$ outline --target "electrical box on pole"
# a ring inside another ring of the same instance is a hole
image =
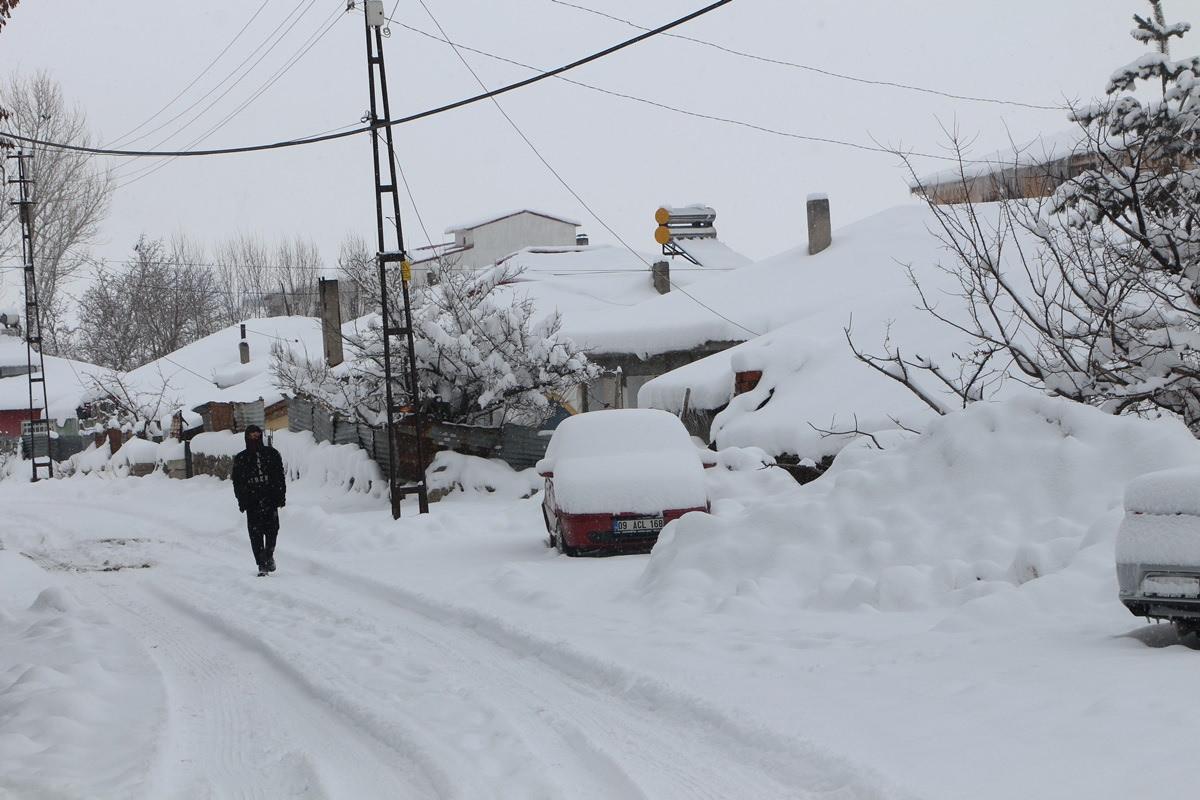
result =
[[[21,233],[25,304],[25,337],[27,354],[28,406],[28,422],[22,426],[22,442],[31,463],[33,483],[39,480],[43,470],[47,479],[53,476],[50,421],[45,380],[45,365],[42,351],[43,343],[34,259],[34,200],[32,190],[33,180],[29,166],[32,156],[21,150],[7,158],[16,161],[17,178],[8,180],[8,184],[17,186],[17,199],[11,202],[17,207]]]
[[[386,20],[383,0],[365,0],[364,7],[366,18],[366,23],[369,28],[380,28],[384,26]]]
[[[369,120],[374,163],[377,241],[377,262],[380,285],[385,403],[389,451],[389,483],[393,518],[399,518],[403,497],[413,494],[418,496],[420,513],[429,513],[426,474],[425,429],[417,371],[410,290],[411,268],[405,249],[401,222],[397,167],[383,54],[384,22],[382,0],[368,0],[365,5],[365,25],[370,92]],[[406,480],[402,475],[402,450],[412,457],[410,476]],[[411,428],[410,447],[401,448],[400,427]],[[397,390],[403,391],[404,403],[397,403]],[[378,14],[372,14],[372,6],[378,6]],[[389,212],[393,225],[388,226]]]

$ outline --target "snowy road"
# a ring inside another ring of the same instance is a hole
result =
[[[663,679],[619,666],[621,658],[596,660],[562,642],[513,626],[496,617],[325,563],[318,554],[287,543],[280,548],[281,574],[260,580],[249,571],[247,549],[237,529],[206,530],[191,504],[155,505],[153,512],[94,497],[79,501],[26,502],[12,522],[21,525],[20,551],[46,568],[80,606],[98,613],[146,652],[159,677],[164,698],[144,776],[129,779],[114,796],[193,798],[255,797],[626,798],[861,798],[885,796],[852,768],[796,741],[730,716]],[[159,483],[175,493],[179,484]]]

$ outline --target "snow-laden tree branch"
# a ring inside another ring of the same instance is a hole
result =
[[[1049,392],[1116,412],[1155,410],[1177,414],[1200,433],[1200,175],[1200,57],[1172,61],[1167,43],[1191,29],[1186,23],[1166,24],[1156,2],[1153,16],[1135,16],[1134,38],[1154,49],[1112,74],[1104,100],[1071,112],[1081,131],[1077,150],[1044,166],[1040,176],[1019,160],[1009,174],[1029,176],[1026,185],[1057,186],[1047,197],[1012,199],[988,206],[971,200],[972,174],[957,134],[952,135],[966,202],[940,205],[931,191],[923,191],[934,219],[934,231],[950,258],[940,267],[953,278],[959,307],[942,310],[910,271],[922,307],[971,343],[970,352],[956,354],[954,366],[901,357],[898,348],[885,347],[883,356],[867,355],[851,341],[856,356],[911,388],[932,408],[941,404],[933,397],[947,392],[966,403],[990,395],[1007,375]],[[913,180],[924,190],[910,161]]]
[[[520,270],[507,265],[480,271],[446,269],[438,271],[436,285],[415,291],[413,318],[418,379],[423,411],[435,419],[457,423],[498,424],[505,422],[540,423],[553,411],[553,399],[566,397],[575,387],[596,377],[599,371],[560,331],[561,321],[557,314],[538,320],[533,303],[527,298],[497,293],[497,288],[518,278]],[[315,400],[328,409],[374,424],[384,415],[383,329],[377,318],[356,335],[347,335],[349,358],[333,369],[280,345],[273,352],[272,370],[278,386],[286,393]],[[412,406],[401,378],[406,367],[404,347],[393,349],[394,402]]]

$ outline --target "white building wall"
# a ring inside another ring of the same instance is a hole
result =
[[[465,232],[456,232],[455,237],[460,244],[467,244],[471,247],[462,254],[460,266],[464,268],[478,268],[488,266],[501,258],[526,247],[537,246],[574,246],[576,239],[576,225],[525,212],[520,214],[480,226]]]

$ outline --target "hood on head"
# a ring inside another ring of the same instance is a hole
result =
[[[262,430],[258,425],[250,425],[244,430],[245,442],[247,449],[253,449],[262,445],[263,439],[261,438],[256,441],[252,440],[250,436],[251,432],[258,432],[261,436]]]

